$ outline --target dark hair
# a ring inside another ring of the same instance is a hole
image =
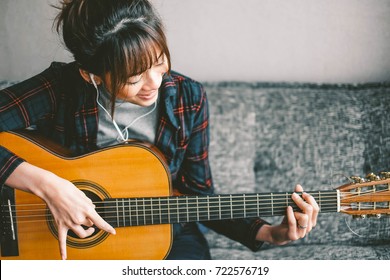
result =
[[[61,36],[61,30],[64,43],[79,64],[80,68],[103,78],[105,74],[110,73],[112,86],[108,89],[112,92],[114,100],[117,93],[126,83],[129,77],[137,75],[149,69],[158,58],[160,54],[157,49],[167,56],[169,70],[171,65],[169,51],[161,19],[150,3],[146,0],[62,0],[62,5],[54,23],[57,31]]]

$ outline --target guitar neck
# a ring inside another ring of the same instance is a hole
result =
[[[234,194],[224,195],[196,196],[148,197],[150,198],[124,198],[108,199],[103,202],[103,207],[97,207],[98,212],[114,227],[122,227],[143,225],[164,224],[231,219],[274,216],[281,216],[285,214],[287,206],[291,205],[295,210],[299,210],[291,198],[292,193],[285,193]],[[307,192],[315,198],[320,207],[320,212],[338,212],[339,206],[338,190],[329,191]]]

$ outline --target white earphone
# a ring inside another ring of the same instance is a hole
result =
[[[90,79],[91,77],[91,81],[95,88],[97,93],[96,100],[97,103],[105,112],[111,119],[114,126],[118,132],[119,136],[123,142],[127,141],[129,137],[128,129],[136,122],[140,119],[150,114],[156,109],[157,105],[157,100],[154,104],[153,109],[148,112],[140,116],[135,119],[127,126],[122,130],[119,127],[114,119],[111,115],[106,109],[99,101],[99,97],[100,93],[99,89],[94,79],[94,74],[90,73],[89,74]]]
[[[89,75],[91,79],[91,81],[95,88],[97,93],[96,97],[96,101],[97,103],[105,112],[112,120],[114,126],[118,132],[119,136],[121,137],[122,141],[126,141],[129,140],[125,138],[122,132],[114,119],[111,115],[106,109],[99,101],[99,97],[100,93],[99,89],[94,79],[94,74],[90,73]]]

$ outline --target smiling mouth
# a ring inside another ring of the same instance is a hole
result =
[[[137,96],[142,99],[149,100],[155,97],[155,96],[157,92],[157,90],[155,90],[147,94],[141,94]]]

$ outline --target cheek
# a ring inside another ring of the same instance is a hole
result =
[[[140,90],[140,86],[136,85],[125,85],[127,86],[123,87],[121,91],[119,92],[118,97],[124,99],[133,97],[137,95],[137,94]]]

